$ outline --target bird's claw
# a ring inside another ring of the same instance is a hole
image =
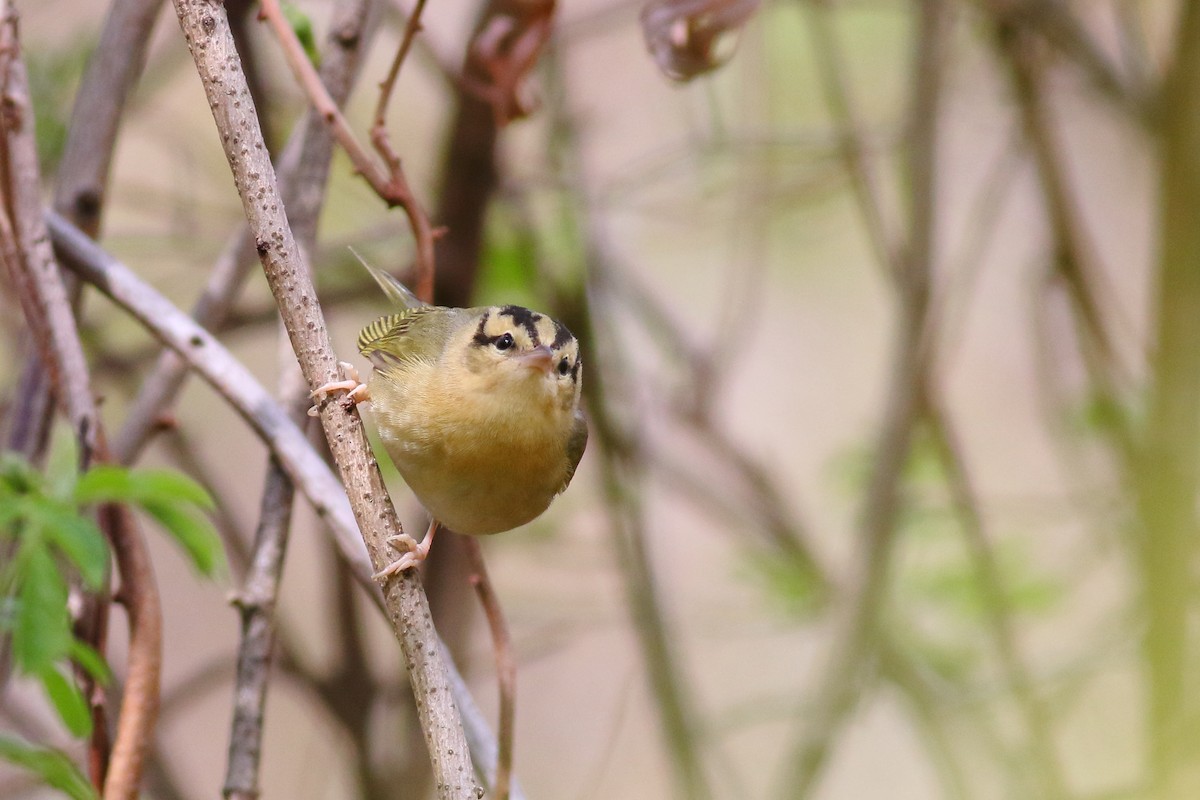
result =
[[[319,416],[320,404],[329,393],[343,391],[347,393],[342,400],[343,407],[348,409],[353,406],[370,399],[369,391],[367,385],[361,382],[357,369],[351,364],[347,362],[339,362],[339,365],[348,378],[344,380],[331,382],[322,385],[313,390],[309,396],[318,401],[308,411],[308,415],[314,417]]]
[[[408,550],[399,558],[389,564],[372,576],[376,580],[383,581],[391,576],[416,567],[428,557],[429,545],[432,537],[427,536],[424,542],[418,543],[414,538],[407,534],[400,534],[389,537],[385,540],[387,544],[395,549],[399,549],[396,545],[401,545]]]

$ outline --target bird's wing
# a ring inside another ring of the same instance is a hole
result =
[[[376,368],[383,371],[400,364],[421,360],[435,360],[440,354],[452,327],[455,310],[436,306],[422,306],[379,318],[360,331],[357,344],[361,354],[371,360]]]
[[[559,489],[559,494],[567,488],[585,451],[588,438],[588,427],[586,419],[582,411],[577,411],[571,433],[567,443],[567,452],[569,468],[562,485]]]

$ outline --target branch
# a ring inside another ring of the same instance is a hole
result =
[[[493,788],[495,800],[509,800],[512,771],[515,727],[516,664],[512,649],[511,637],[507,627],[499,600],[490,581],[478,539],[469,536],[465,541],[465,548],[473,573],[470,578],[485,612],[494,647],[500,700],[499,725],[499,750]]]
[[[948,7],[939,0],[922,0],[918,5],[918,31],[914,41],[916,67],[912,95],[909,156],[909,201],[908,240],[902,249],[884,242],[881,253],[904,252],[891,274],[895,279],[898,325],[884,413],[861,514],[854,593],[835,619],[834,645],[814,692],[816,701],[802,716],[805,724],[789,756],[782,796],[806,797],[814,790],[834,740],[857,701],[866,672],[879,643],[880,615],[888,587],[898,519],[902,506],[900,489],[931,365],[930,275],[932,271],[936,193],[935,172],[943,65],[942,56],[948,25]],[[872,231],[877,224],[868,214],[866,224]]]
[[[699,744],[702,734],[695,697],[683,668],[658,590],[659,583],[648,547],[653,538],[647,526],[643,497],[647,464],[644,434],[635,415],[624,414],[610,398],[609,379],[621,379],[631,374],[624,354],[601,303],[612,302],[610,263],[603,257],[606,249],[588,200],[592,195],[584,185],[578,191],[583,201],[563,209],[578,240],[579,258],[586,263],[586,280],[576,280],[560,300],[560,318],[586,343],[609,342],[604,359],[584,359],[603,367],[589,372],[584,384],[590,426],[600,463],[603,497],[611,541],[620,569],[627,606],[638,640],[679,795],[694,800],[715,797],[709,774],[712,759],[706,758]],[[552,156],[562,172],[576,172],[566,179],[579,180],[578,135],[564,99],[564,72],[559,59],[548,59],[552,67],[547,78],[553,95],[551,140]]]
[[[253,800],[258,797],[258,776],[267,685],[275,642],[274,612],[293,508],[294,487],[277,460],[271,459],[260,504],[260,517],[251,566],[235,604],[241,615],[241,640],[239,645],[228,761],[223,793],[227,800]],[[306,413],[303,408],[293,408],[293,416]]]
[[[1153,797],[1183,797],[1194,791],[1194,754],[1188,751],[1187,713],[1196,708],[1197,692],[1190,675],[1197,648],[1191,634],[1194,614],[1194,567],[1200,523],[1195,505],[1200,481],[1200,235],[1195,216],[1200,198],[1200,3],[1190,2],[1181,11],[1171,68],[1163,82],[1159,191],[1158,265],[1153,305],[1154,352],[1150,360],[1151,376],[1144,435],[1136,464],[1137,511],[1141,525],[1138,554],[1146,624],[1142,650],[1148,685],[1149,757]]]
[[[869,148],[862,132],[864,128],[851,99],[846,80],[848,74],[831,19],[834,10],[822,0],[806,0],[803,5],[808,10],[813,54],[817,62],[820,83],[839,138],[842,159],[870,241],[879,264],[894,278],[901,268],[901,254],[895,245],[896,241],[869,157]]]
[[[1016,633],[1013,628],[1000,569],[984,528],[983,520],[958,439],[949,419],[931,390],[926,393],[924,415],[931,429],[937,451],[945,472],[950,495],[970,552],[989,628],[1004,676],[1031,738],[1021,761],[1032,767],[1045,798],[1067,798],[1066,783],[1057,754],[1050,717],[1046,704],[1036,691],[1019,649]]]
[[[144,68],[152,30],[163,4],[161,0],[114,0],[106,16],[102,32],[75,97],[68,135],[57,172],[54,208],[94,239],[98,237],[108,181],[108,177],[119,127],[127,100]]]

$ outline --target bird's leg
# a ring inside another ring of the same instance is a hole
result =
[[[386,541],[389,546],[403,545],[408,550],[398,559],[389,564],[372,577],[377,580],[383,580],[393,575],[417,566],[427,558],[435,534],[440,524],[433,519],[424,538],[419,544],[410,535],[404,534],[388,537]]]
[[[362,402],[369,401],[370,397],[367,385],[361,381],[357,369],[351,364],[347,362],[339,362],[339,366],[348,377],[346,380],[330,382],[318,387],[310,393],[310,397],[317,399],[318,404],[311,407],[308,411],[308,415],[314,417],[319,415],[319,403],[328,393],[339,391],[348,392],[342,402],[348,407]]]

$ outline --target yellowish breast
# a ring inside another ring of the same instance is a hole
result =
[[[533,520],[547,508],[564,483],[569,469],[566,445],[572,421],[571,414],[521,398],[504,397],[472,387],[469,391],[432,373],[433,366],[420,365],[401,382],[376,371],[370,382],[372,407],[384,445],[409,487],[436,520],[455,531],[477,535],[504,532]]]

